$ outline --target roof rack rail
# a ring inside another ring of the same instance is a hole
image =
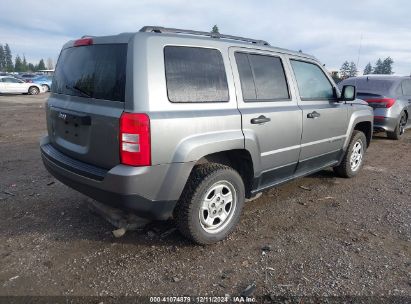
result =
[[[205,36],[218,39],[220,38],[240,41],[269,46],[270,44],[267,42],[263,40],[258,40],[247,38],[236,36],[226,35],[218,33],[200,31],[188,30],[172,28],[168,28],[156,26],[145,26],[140,29],[140,32],[144,32],[165,33],[172,33],[185,34],[192,35]]]

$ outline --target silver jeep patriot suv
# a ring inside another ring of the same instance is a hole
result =
[[[362,166],[366,149],[370,143],[373,127],[373,111],[365,102],[356,99],[355,86],[346,86],[340,91],[319,62],[312,56],[271,46],[264,41],[211,33],[158,27],[144,27],[139,32],[100,37],[88,37],[66,43],[60,54],[46,108],[48,135],[41,140],[41,154],[46,168],[61,182],[100,202],[133,211],[141,217],[164,220],[174,218],[182,234],[200,244],[209,244],[224,239],[238,223],[245,200],[268,188],[331,166],[339,176],[351,177],[357,174]]]

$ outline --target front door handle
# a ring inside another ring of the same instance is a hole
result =
[[[307,114],[307,118],[315,119],[319,117],[320,117],[320,113],[319,113],[315,111]]]
[[[260,124],[265,123],[271,121],[271,119],[267,117],[263,116],[265,115],[260,115],[260,116],[256,118],[252,118],[251,120],[251,124]]]

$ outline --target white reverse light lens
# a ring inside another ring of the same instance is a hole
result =
[[[127,142],[138,143],[139,141],[139,136],[138,134],[122,133],[122,141]]]
[[[125,143],[126,142],[122,143],[122,150],[128,152],[140,152],[140,146],[139,144]]]

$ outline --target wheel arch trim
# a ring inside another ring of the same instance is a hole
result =
[[[344,152],[346,150],[348,146],[353,132],[358,124],[364,122],[370,123],[371,136],[372,136],[373,124],[373,116],[374,118],[372,111],[368,109],[363,109],[365,110],[357,110],[351,114],[348,125],[345,142],[344,143],[343,148]]]

